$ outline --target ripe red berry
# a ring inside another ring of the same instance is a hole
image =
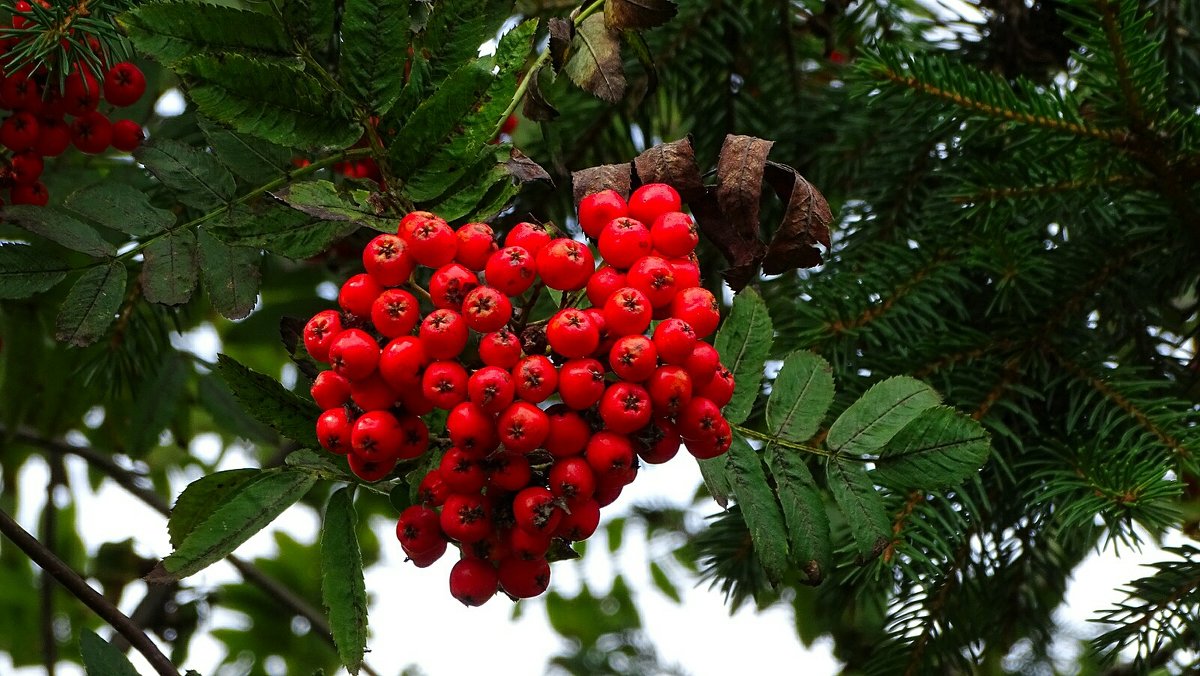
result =
[[[513,370],[513,374],[516,394],[519,398],[532,403],[539,403],[549,397],[557,389],[558,379],[556,370],[548,358],[542,355],[531,355],[519,361]]]
[[[651,400],[655,415],[674,417],[678,415],[691,399],[693,395],[693,387],[691,377],[683,367],[672,365],[665,365],[655,370],[648,380],[645,385]]]
[[[303,338],[306,349],[313,358],[320,362],[328,362],[329,347],[333,340],[343,329],[339,313],[332,310],[325,310],[316,314],[306,323],[303,333]]]
[[[643,461],[650,464],[661,464],[673,458],[679,451],[681,440],[675,424],[669,418],[657,417],[636,438],[635,448],[639,458]]]
[[[605,481],[614,477],[624,477],[626,473],[636,462],[636,457],[632,441],[626,435],[610,432],[601,432],[594,435],[588,442],[584,457],[591,468],[597,481],[597,490],[599,490]]]
[[[593,307],[602,308],[606,302],[616,291],[629,285],[627,281],[626,274],[613,267],[606,265],[596,270],[589,279],[586,288],[587,297]]]
[[[569,541],[580,541],[585,540],[595,533],[600,521],[600,506],[598,502],[592,499],[583,499],[570,504],[570,511],[559,523],[554,535]]]
[[[350,399],[351,390],[349,381],[335,372],[326,370],[319,373],[310,389],[310,393],[317,406],[323,410],[331,409],[342,406]]]
[[[483,539],[491,532],[490,511],[487,501],[479,494],[459,494],[453,493],[447,497],[442,509],[439,520],[442,531],[449,537],[466,544],[476,542]]]
[[[387,411],[376,410],[365,413],[356,420],[353,427],[351,437],[352,452],[365,459],[383,462],[394,461],[398,458],[402,441],[402,430],[396,417]]]
[[[564,458],[578,455],[582,453],[592,433],[590,425],[578,412],[571,410],[564,405],[560,404],[550,407],[547,411],[549,426],[549,432],[542,446],[555,458]]]
[[[527,560],[511,557],[501,562],[498,569],[500,585],[509,594],[519,599],[524,598],[531,598],[539,595],[547,589],[550,581],[551,571],[549,564],[545,559]]]
[[[519,246],[525,249],[532,255],[536,257],[540,250],[551,241],[552,237],[543,225],[529,222],[522,222],[515,225],[507,234],[504,241],[504,247]]]
[[[549,433],[549,419],[545,412],[529,402],[517,401],[500,414],[497,424],[500,441],[507,449],[526,454],[542,445]]]
[[[391,341],[382,349],[378,365],[379,373],[387,383],[398,392],[403,393],[419,386],[422,372],[429,361],[420,338],[409,336],[403,336]]]
[[[552,533],[537,533],[518,527],[513,527],[507,533],[508,557],[529,561],[544,559],[552,543]]]
[[[97,109],[101,93],[100,84],[88,70],[76,68],[65,79],[64,88],[63,103],[66,113],[75,116],[82,116]]]
[[[141,125],[133,120],[121,119],[112,123],[112,146],[123,152],[131,152],[137,149],[144,139],[144,133]]]
[[[417,502],[422,505],[434,507],[441,506],[450,492],[448,487],[442,479],[436,468],[427,472],[418,486],[417,495]]]
[[[0,143],[13,152],[21,152],[34,146],[39,136],[39,125],[37,119],[32,114],[25,112],[17,112],[5,120],[0,126]]]
[[[378,332],[389,339],[407,335],[412,332],[420,318],[420,311],[418,302],[414,296],[406,291],[394,288],[385,290],[373,301],[370,313],[372,323]]]
[[[730,424],[723,417],[719,417],[711,430],[696,438],[686,440],[686,447],[691,455],[702,460],[717,457],[729,450],[732,440],[732,433]]]
[[[551,348],[557,353],[569,358],[581,358],[593,353],[600,343],[600,330],[585,312],[574,308],[559,310],[548,322],[546,330],[546,338]]]
[[[484,364],[502,368],[511,369],[519,362],[522,352],[520,341],[514,333],[505,327],[481,337],[479,348],[480,357]]]
[[[673,268],[677,289],[682,289],[701,286],[701,279],[698,261],[693,253],[690,257],[684,258],[672,258],[668,261]]]
[[[452,408],[446,419],[446,430],[451,442],[458,448],[476,458],[481,458],[496,449],[499,444],[499,439],[497,434],[495,417],[473,402],[461,402]]]
[[[614,190],[605,190],[585,196],[579,203],[579,221],[581,228],[586,235],[594,239],[599,237],[602,230],[611,220],[628,215],[628,209],[625,199]]]
[[[329,361],[334,371],[352,381],[366,377],[375,371],[380,357],[380,349],[374,338],[361,329],[347,329],[337,335],[329,347]]]
[[[424,344],[426,352],[432,359],[452,359],[457,357],[466,346],[469,336],[467,324],[460,314],[450,309],[438,309],[427,315],[421,322],[418,334]]]
[[[669,212],[662,215],[654,221],[651,227],[651,235],[654,248],[664,256],[670,258],[686,256],[692,252],[699,243],[699,232],[693,219],[689,215],[678,212]]]
[[[464,265],[457,263],[450,263],[441,267],[432,275],[429,285],[429,291],[434,307],[460,311],[464,300],[468,293],[479,286],[479,281],[476,275]]]
[[[114,65],[105,75],[103,91],[106,101],[117,107],[125,107],[136,103],[144,94],[146,87],[146,80],[141,70],[134,64],[127,62],[122,62]]]
[[[631,194],[629,201],[629,212],[630,216],[651,225],[661,216],[669,212],[680,211],[682,207],[682,201],[678,192],[669,185],[661,183],[650,183],[640,187]]]
[[[719,355],[715,348],[710,344],[698,341],[693,348],[691,353],[684,362],[683,365],[691,376],[694,388],[702,388],[713,378],[719,365]]]
[[[395,461],[388,459],[369,459],[351,452],[347,458],[350,469],[360,479],[367,482],[375,482],[386,478],[395,467]]]
[[[537,271],[534,257],[524,248],[515,246],[502,248],[490,257],[485,267],[485,275],[488,285],[496,288],[509,297],[514,297],[519,295],[529,288],[534,282]]]
[[[319,416],[316,425],[316,436],[322,447],[331,452],[342,455],[349,453],[351,449],[351,433],[353,424],[344,408],[336,407],[325,411]]]
[[[429,441],[429,431],[423,420],[409,407],[409,413],[398,417],[401,429],[401,443],[398,455],[398,460],[407,460],[419,457],[428,449]]]
[[[631,382],[642,382],[651,377],[657,366],[657,351],[650,339],[640,333],[621,337],[615,341],[608,355],[609,366],[620,379]]]
[[[565,405],[576,410],[585,410],[599,401],[605,389],[605,371],[600,362],[594,359],[575,359],[564,364],[559,374],[559,391]]]
[[[630,268],[627,274],[628,286],[642,291],[650,301],[654,308],[666,307],[672,302],[677,290],[673,268],[665,259],[655,256],[646,256],[637,260]]]
[[[399,222],[396,234],[407,242],[411,238],[413,230],[423,221],[427,219],[438,219],[433,213],[426,211],[414,211],[405,215]]]
[[[467,399],[467,387],[468,377],[465,369],[458,361],[435,361],[426,368],[421,380],[421,391],[424,397],[436,407],[445,410],[450,410]]]
[[[494,231],[485,223],[468,223],[457,229],[456,234],[457,243],[456,260],[463,265],[476,272],[483,271],[489,258],[498,248],[494,238]]]
[[[616,477],[598,481],[596,493],[594,499],[601,508],[613,503],[621,494],[625,485],[624,477]]]
[[[569,457],[557,460],[551,467],[547,478],[549,489],[553,495],[568,501],[573,512],[575,502],[580,500],[589,499],[594,494],[596,486],[595,474],[588,462],[583,457]]]
[[[353,276],[346,280],[340,289],[338,299],[339,306],[346,312],[365,319],[370,318],[373,305],[375,301],[384,291],[383,287],[369,274],[361,273]]]
[[[652,250],[651,236],[648,228],[643,222],[629,217],[621,217],[613,220],[604,227],[598,241],[598,249],[605,262],[621,270],[626,270],[640,258],[651,254]]]
[[[14,205],[23,205],[46,206],[49,200],[49,194],[45,185],[39,181],[32,184],[22,184],[14,185],[10,191],[10,202]]]
[[[562,517],[563,512],[557,501],[556,497],[546,488],[541,486],[530,486],[517,493],[513,500],[513,511],[515,522],[518,528],[534,534],[549,535],[553,533]]]
[[[472,454],[457,448],[450,448],[443,456],[439,464],[439,473],[452,492],[459,493],[475,493],[482,490],[486,482],[486,475],[483,467]]]
[[[683,288],[675,297],[671,305],[671,317],[682,319],[692,326],[698,339],[703,339],[715,331],[720,322],[719,305],[712,293],[702,287]]]
[[[97,111],[92,111],[75,118],[72,124],[72,143],[82,152],[90,154],[99,154],[109,147],[112,137],[111,125],[107,117]]]
[[[462,313],[469,328],[481,333],[485,333],[499,330],[511,320],[513,312],[512,304],[508,297],[496,289],[488,286],[478,286],[470,291],[465,297],[462,307]]]
[[[39,118],[39,135],[32,150],[43,157],[57,156],[64,152],[70,146],[71,140],[70,128],[60,119],[50,118]]]
[[[470,400],[484,411],[491,414],[498,414],[510,405],[515,397],[515,384],[511,373],[505,369],[493,366],[485,366],[471,375],[468,381],[468,396]]]
[[[426,552],[417,553],[413,552],[405,551],[413,565],[419,568],[426,568],[437,562],[445,553],[448,547],[448,543],[444,542],[433,549]]]
[[[353,381],[348,381],[351,389],[351,399],[359,408],[365,411],[391,409],[400,397],[382,378],[377,371],[364,378]]]
[[[11,176],[14,183],[27,185],[37,182],[43,172],[44,166],[42,157],[34,152],[23,152],[13,156],[11,160]]]
[[[433,268],[438,268],[454,260],[457,252],[457,239],[455,233],[444,220],[436,217],[422,219],[417,222],[411,230],[411,234],[406,240],[413,257],[419,264]]]
[[[719,407],[712,400],[695,395],[683,408],[677,419],[678,430],[682,439],[689,440],[701,439],[718,429],[718,421],[723,419]]]
[[[666,364],[683,365],[691,355],[697,341],[696,335],[691,325],[681,319],[669,318],[656,325],[653,335],[653,342],[660,358]]]
[[[449,575],[449,587],[451,595],[465,605],[471,607],[481,606],[496,594],[499,584],[499,576],[495,567],[490,561],[480,558],[464,558],[455,563]]]
[[[532,471],[528,459],[522,454],[512,451],[504,451],[487,457],[486,463],[488,470],[488,476],[487,481],[490,493],[494,489],[498,491],[514,492],[520,490],[529,484],[532,477]]]
[[[586,245],[571,239],[558,238],[545,245],[536,256],[536,269],[546,286],[561,291],[572,291],[584,288],[595,269],[595,263],[591,251]]]
[[[403,239],[396,235],[388,234],[380,234],[371,240],[363,250],[362,258],[365,269],[380,285],[390,287],[399,286],[409,279],[413,272],[416,263]]]
[[[719,407],[723,407],[729,403],[732,398],[735,387],[735,380],[732,371],[722,364],[716,371],[715,375],[702,387],[697,390],[696,394],[712,400]]]
[[[402,511],[398,519],[396,529],[396,536],[401,545],[408,553],[422,553],[435,549],[447,541],[441,529],[439,514],[434,510],[424,505],[417,504],[409,507]]]
[[[601,399],[599,406],[599,414],[608,430],[623,434],[631,433],[643,427],[650,422],[653,412],[648,392],[641,385],[625,382],[618,382],[608,387]]]
[[[607,330],[610,335],[617,337],[634,334],[641,334],[648,328],[652,318],[653,310],[648,298],[642,292],[630,287],[626,287],[617,291],[606,303],[603,310]]]
[[[43,107],[43,100],[41,87],[36,81],[30,77],[27,69],[22,69],[4,78],[0,88],[0,99],[3,103],[5,108],[37,114]]]

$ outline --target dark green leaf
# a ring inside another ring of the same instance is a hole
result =
[[[726,459],[722,457],[697,461],[706,487],[713,498],[721,507],[727,507],[729,498],[733,496],[733,490],[731,477],[727,468]]]
[[[116,248],[99,235],[95,229],[63,213],[44,207],[29,205],[17,205],[7,207],[2,215],[4,220],[74,251],[84,253],[94,257],[111,257],[116,255]]]
[[[455,132],[463,118],[476,109],[492,82],[491,59],[470,61],[451,74],[432,95],[422,101],[389,145],[394,172],[399,176],[406,179],[425,167],[443,144]]]
[[[682,598],[677,588],[660,565],[652,560],[649,565],[652,582],[661,592],[676,603],[682,603]]]
[[[717,334],[714,343],[723,364],[733,372],[736,384],[733,397],[723,410],[723,414],[731,424],[741,423],[749,416],[752,405],[760,390],[765,364],[773,339],[773,327],[766,306],[761,297],[754,289],[746,289],[736,295],[730,312]]]
[[[137,237],[157,234],[175,223],[175,216],[169,211],[151,206],[145,192],[123,183],[106,182],[76,191],[66,198],[65,207],[105,227]]]
[[[424,51],[428,52],[435,80],[444,77],[445,73],[476,56],[481,45],[494,37],[506,19],[512,15],[513,0],[439,0],[432,4],[430,17],[425,25],[421,41]]]
[[[310,474],[299,470],[275,469],[264,471],[257,477],[244,484],[195,526],[171,555],[167,556],[148,578],[151,582],[167,582],[187,577],[228,556],[239,546],[272,521],[309,491],[317,479]]]
[[[258,443],[271,443],[277,441],[277,437],[273,430],[247,414],[237,401],[224,381],[212,373],[199,377],[197,389],[197,403],[207,412],[218,429],[228,434]]]
[[[261,279],[261,253],[257,248],[231,246],[218,240],[206,230],[200,230],[199,235],[200,268],[203,281],[213,306],[224,316],[230,319],[240,319],[246,317],[255,306]]]
[[[809,351],[796,351],[786,358],[773,384],[771,393],[766,406],[767,427],[775,437],[802,443],[813,437],[818,431],[820,424],[833,401],[834,383],[831,367],[824,359]]]
[[[374,113],[385,114],[399,97],[404,83],[403,75],[409,42],[412,37],[409,14],[411,3],[406,0],[356,0],[346,4],[342,20],[342,45],[340,69],[350,94],[367,105]]]
[[[87,676],[138,676],[137,671],[122,651],[105,641],[93,631],[85,627],[80,630],[80,651]]]
[[[363,573],[363,562],[356,531],[357,519],[352,500],[352,488],[346,487],[335,492],[331,497],[325,513],[321,537],[322,598],[328,613],[332,635],[342,663],[351,674],[357,674],[362,664],[367,638],[367,598]]]
[[[175,191],[179,200],[189,206],[204,210],[209,210],[228,203],[234,197],[235,185],[234,178],[215,156],[173,140],[163,139],[145,144],[134,151],[134,157],[140,162],[165,185]]]
[[[940,403],[940,396],[927,384],[914,378],[906,376],[896,376],[877,383],[846,409],[830,427],[827,439],[827,446],[837,454],[868,454],[877,452],[903,427],[918,416],[921,412]]]
[[[371,228],[381,232],[395,232],[397,227],[396,220],[379,216],[369,202],[370,195],[369,191],[339,187],[328,181],[319,180],[294,183],[271,194],[297,210],[325,221],[344,221]]]
[[[66,263],[51,254],[37,251],[31,245],[16,243],[0,243],[0,299],[15,299],[26,298],[49,289],[62,281],[70,270]]]
[[[219,354],[216,371],[229,386],[235,397],[252,416],[287,437],[305,446],[319,447],[315,432],[315,422],[320,413],[314,403],[284,388],[278,381],[250,369],[224,354]]]
[[[900,430],[884,447],[875,463],[874,475],[878,482],[901,489],[930,488],[955,485],[973,475],[986,460],[990,449],[989,436],[980,423],[950,407],[938,406],[924,411]]]
[[[750,533],[752,542],[760,563],[770,579],[776,582],[780,581],[788,570],[788,537],[780,507],[768,482],[758,453],[741,436],[736,436],[726,456],[735,495]]]
[[[605,24],[605,18],[597,13],[576,26],[576,33],[572,48],[572,55],[565,65],[566,73],[577,86],[605,101],[615,103],[624,97],[626,83],[621,56],[619,34],[609,29]]]
[[[179,305],[189,300],[195,287],[198,265],[196,236],[191,230],[180,229],[154,240],[143,250],[144,260],[141,277],[144,294],[148,301],[168,305]]]
[[[801,453],[775,444],[768,444],[765,453],[766,462],[773,478],[787,529],[792,561],[797,565],[809,584],[819,584],[832,569],[832,538],[829,520],[821,493]]]
[[[295,47],[281,24],[269,15],[216,4],[180,1],[144,3],[119,17],[118,22],[126,31],[137,49],[168,65],[201,52],[215,52],[278,57],[296,56]]]
[[[291,467],[302,468],[323,479],[336,479],[341,478],[342,474],[336,465],[330,462],[330,454],[306,449],[301,449],[288,454],[285,459],[285,464]]]
[[[206,226],[209,233],[229,245],[264,249],[268,251],[291,259],[300,260],[315,256],[359,227],[356,223],[345,221],[328,221],[286,208],[270,208],[257,213],[246,209],[234,209],[223,221]]]
[[[255,185],[261,185],[279,177],[292,168],[291,162],[294,152],[282,146],[235,132],[201,117],[200,126],[217,157],[237,176]]]
[[[881,498],[862,464],[856,461],[832,457],[827,462],[827,482],[834,499],[844,514],[857,547],[859,563],[866,562],[878,556],[890,541],[889,521]]]
[[[177,548],[190,533],[220,505],[225,503],[245,484],[259,475],[261,470],[253,468],[220,471],[206,475],[191,483],[181,492],[172,508],[168,524],[168,532],[172,547]]]
[[[80,346],[87,346],[102,337],[115,318],[122,302],[127,280],[125,267],[116,259],[106,264],[89,269],[82,274],[69,291],[57,317],[56,336],[58,340]]]
[[[604,7],[606,24],[614,30],[655,28],[666,23],[675,16],[677,9],[674,3],[670,0],[607,0]]]
[[[219,57],[204,55],[190,57],[180,62],[179,67],[189,85],[188,93],[203,114],[240,132],[290,147],[329,146],[348,147],[361,136],[362,128],[353,119],[349,103],[341,93],[328,90],[318,78],[306,71],[297,71],[277,62],[259,61],[233,54],[226,54]]]
[[[159,436],[176,415],[189,377],[188,363],[176,353],[171,352],[164,358],[152,380],[140,383],[134,405],[135,416],[129,437],[130,450],[135,457],[140,457],[146,452],[158,445]]]

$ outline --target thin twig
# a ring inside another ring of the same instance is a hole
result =
[[[41,631],[44,665],[47,676],[54,676],[57,662],[57,643],[54,632],[54,579],[47,571],[43,570],[40,582],[40,611]],[[58,540],[58,511],[55,502],[55,495],[58,486],[65,484],[65,470],[60,457],[50,461],[50,475],[46,490],[46,503],[42,513],[41,534],[47,544],[47,549],[53,553],[53,549]]]
[[[153,641],[126,616],[99,593],[44,545],[22,528],[7,512],[0,510],[0,531],[45,571],[51,575],[65,588],[123,636],[144,656],[152,667],[162,676],[179,676],[179,672]]]

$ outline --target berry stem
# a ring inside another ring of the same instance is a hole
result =
[[[744,436],[791,449],[827,457],[833,457],[834,454],[824,449],[781,439],[776,436],[734,424],[730,427]]]
[[[537,302],[544,285],[540,280],[535,284],[529,297],[520,309],[521,314],[518,329],[514,332],[519,335],[526,327],[530,325],[529,316]]]

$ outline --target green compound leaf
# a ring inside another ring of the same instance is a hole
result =
[[[804,442],[814,436],[833,401],[834,393],[834,382],[831,366],[822,358],[808,351],[795,351],[786,358],[774,382],[766,407],[767,428],[775,437],[797,442]]]
[[[229,245],[264,249],[270,252],[295,260],[301,260],[317,255],[358,228],[356,223],[345,221],[329,221],[290,209],[282,208],[270,208],[261,212],[254,212],[247,209],[235,209],[220,222],[206,226],[210,234]]]
[[[195,287],[198,269],[197,243],[195,234],[191,230],[179,229],[155,240],[143,250],[144,260],[141,277],[145,298],[151,302],[167,305],[181,305],[189,300]]]
[[[226,355],[219,354],[216,372],[228,385],[234,396],[251,416],[301,445],[316,448],[320,446],[315,433],[314,422],[321,413],[314,403],[284,388],[282,384],[270,377],[252,370]]]
[[[329,618],[332,634],[342,663],[351,674],[358,674],[363,661],[367,639],[367,597],[364,578],[362,557],[356,531],[357,519],[352,500],[352,488],[345,487],[332,494],[326,510],[321,537],[322,596]]]
[[[492,59],[477,59],[467,63],[450,75],[433,94],[423,100],[389,144],[394,173],[406,180],[425,168],[442,146],[458,129],[463,118],[477,109],[493,81]]]
[[[235,182],[231,173],[211,154],[170,139],[149,142],[133,152],[134,158],[143,165],[166,186],[176,192],[176,197],[184,204],[202,210],[210,210],[229,203],[234,198]]]
[[[828,516],[822,495],[801,453],[775,444],[768,444],[765,453],[766,462],[773,477],[787,530],[791,559],[799,568],[808,584],[818,585],[832,569],[833,559],[832,535]]]
[[[914,378],[906,376],[896,376],[877,383],[846,409],[830,427],[827,437],[827,446],[837,454],[861,455],[875,453],[891,440],[893,436],[922,412],[940,403],[940,396],[927,384]]]
[[[365,103],[374,113],[385,114],[399,97],[404,84],[404,69],[409,42],[412,36],[409,12],[412,4],[406,0],[357,0],[346,4],[342,20],[342,48],[339,69],[344,75],[347,88],[352,96]]]
[[[169,211],[151,206],[145,192],[123,183],[102,183],[74,192],[66,198],[65,205],[68,209],[105,227],[137,237],[153,235],[163,231],[175,223],[175,215]]]
[[[231,319],[245,318],[255,306],[261,281],[261,252],[255,247],[231,246],[217,239],[204,229],[198,233],[201,276],[213,307],[225,317]]]
[[[296,210],[325,221],[343,221],[371,228],[378,231],[395,233],[397,226],[396,220],[378,216],[369,202],[370,194],[367,190],[351,189],[337,186],[328,181],[318,180],[295,183],[271,194]]]
[[[289,37],[282,24],[268,14],[238,9],[228,6],[188,1],[184,2],[157,2],[145,3],[119,16],[118,21],[138,50],[169,66],[187,57],[204,52],[236,53],[242,55],[284,57],[297,56],[293,42]]]
[[[720,355],[722,363],[733,372],[735,379],[735,390],[731,401],[724,407],[723,414],[732,425],[745,421],[760,390],[765,364],[773,339],[773,326],[766,306],[761,296],[753,289],[746,289],[736,295],[730,312],[716,336],[714,346]]]
[[[873,474],[877,482],[903,490],[956,485],[974,474],[986,460],[990,450],[989,434],[977,421],[949,407],[938,406],[924,411],[899,431],[884,447],[875,463]]]
[[[49,253],[38,251],[30,245],[17,243],[0,243],[0,299],[22,299],[47,290],[55,286],[65,278],[70,268],[65,262]]]
[[[264,471],[256,478],[246,482],[223,502],[213,505],[213,511],[199,522],[185,537],[173,553],[165,558],[147,578],[150,582],[167,582],[187,577],[224,558],[305,495],[317,479],[307,471],[288,469],[273,469]]]
[[[294,153],[288,148],[243,134],[235,132],[205,118],[200,118],[199,125],[217,157],[238,177],[254,185],[262,185],[281,176],[292,168],[291,161]]]
[[[102,237],[95,229],[63,213],[44,207],[29,205],[17,205],[4,208],[3,217],[4,221],[12,223],[28,231],[69,249],[98,258],[109,258],[116,255],[116,248]]]
[[[576,26],[576,35],[571,47],[572,56],[565,65],[566,73],[574,83],[582,89],[609,103],[616,103],[625,96],[626,83],[620,49],[620,34],[606,26],[604,17],[598,14],[589,17]]]
[[[881,497],[876,490],[865,468],[857,461],[832,457],[827,462],[827,482],[834,499],[845,516],[855,542],[860,563],[872,560],[882,552],[890,540],[889,520]]]
[[[71,288],[60,310],[56,324],[56,336],[58,340],[82,347],[90,344],[102,337],[114,320],[122,302],[127,280],[126,269],[119,261],[113,260],[106,264],[92,268],[84,272]]]
[[[223,504],[245,484],[259,475],[261,470],[253,468],[244,468],[217,472],[204,476],[188,485],[180,494],[171,510],[168,527],[171,546],[177,548],[199,523],[209,516],[217,506]]]
[[[768,482],[758,453],[741,436],[735,436],[726,457],[733,488],[751,537],[752,542],[760,563],[770,579],[778,583],[788,571],[788,537],[780,507]]]
[[[80,633],[80,651],[86,674],[90,676],[138,676],[136,669],[121,650],[104,640],[93,631],[84,627]]]

